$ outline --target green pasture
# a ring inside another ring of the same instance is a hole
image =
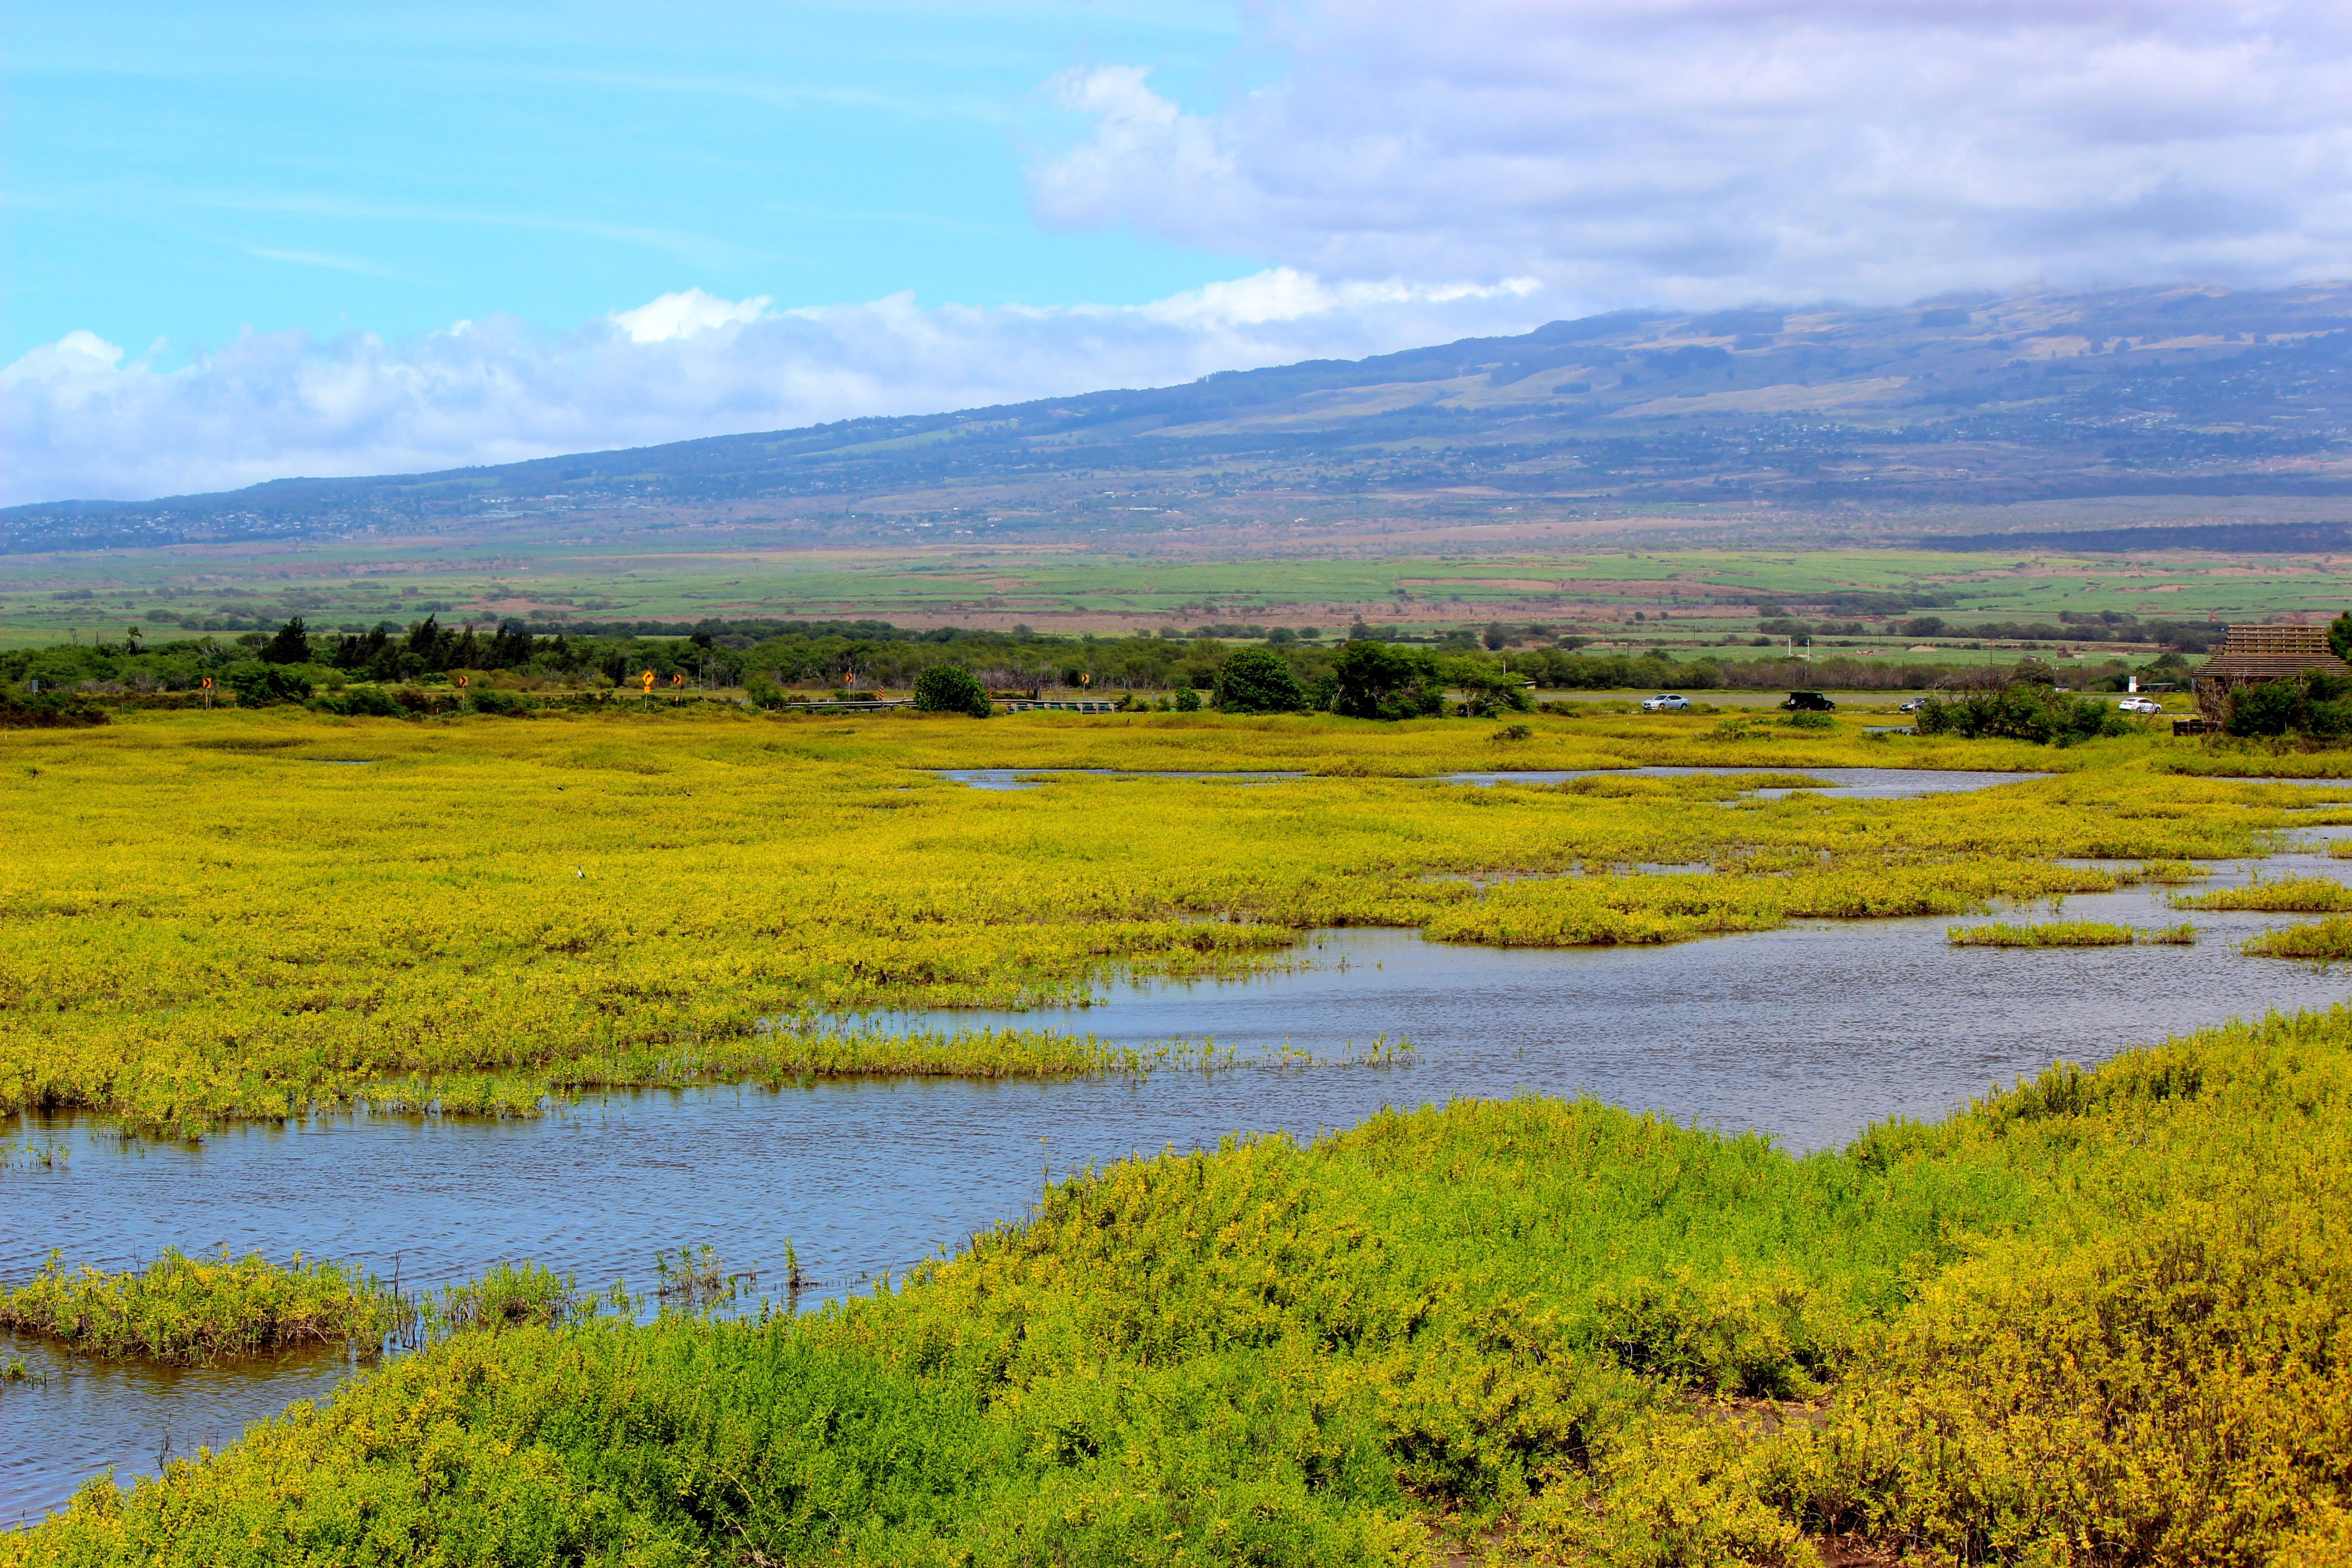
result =
[[[1509,552],[1473,555],[1192,559],[1170,553],[1079,548],[824,550],[691,548],[649,540],[627,550],[613,540],[459,542],[425,539],[207,546],[13,557],[0,575],[0,642],[19,645],[117,637],[131,624],[155,634],[159,613],[204,619],[280,619],[297,614],[322,626],[527,615],[535,619],[872,618],[984,624],[1087,616],[1185,626],[1224,622],[1343,628],[1352,618],[1422,626],[1502,619],[1607,631],[1642,612],[1644,637],[1711,642],[1749,626],[1751,601],[1776,597],[1795,610],[1841,593],[1956,595],[1957,604],[1933,608],[1961,639],[1975,620],[2054,619],[2061,611],[2129,614],[2144,619],[2263,619],[2298,614],[2333,615],[2346,601],[2341,573],[2301,557],[2099,558],[1953,553],[1903,550]],[[1872,620],[1869,612],[1831,608],[1822,616]]]

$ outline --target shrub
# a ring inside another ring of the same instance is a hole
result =
[[[86,727],[110,723],[110,715],[95,701],[82,694],[30,693],[0,691],[0,729]]]
[[[484,689],[474,691],[471,699],[473,710],[477,712],[489,715],[513,717],[527,715],[534,710],[537,705],[531,699],[520,692]]]
[[[2014,684],[1995,691],[1972,693],[1951,699],[1931,699],[1917,715],[1916,729],[1921,735],[1949,734],[1970,739],[1996,737],[2063,745],[2095,737],[2131,733],[2132,726],[2123,715],[2097,700],[2074,698],[2031,684]]]
[[[300,701],[310,697],[314,688],[310,678],[298,666],[255,663],[233,667],[224,679],[236,690],[240,705],[257,706]]]
[[[2242,689],[2230,696],[2223,725],[2230,735],[2251,738],[2300,734],[2317,739],[2336,739],[2352,734],[2352,681],[2318,672],[2293,679],[2270,681]]]
[[[1189,686],[1179,689],[1174,698],[1174,710],[1186,713],[1201,711],[1202,706],[1199,691]]]
[[[959,712],[980,718],[988,717],[992,710],[986,690],[968,668],[959,664],[944,664],[924,670],[914,685],[914,705],[919,710],[932,712]]]
[[[1223,711],[1245,713],[1293,712],[1307,707],[1307,694],[1286,659],[1269,647],[1252,647],[1237,650],[1224,663],[1217,676],[1217,704]]]
[[[1376,641],[1352,641],[1340,649],[1333,665],[1334,690],[1331,710],[1348,717],[1390,720],[1431,716],[1443,712],[1444,695],[1433,657],[1423,650],[1404,648]]]
[[[381,688],[374,685],[349,688],[341,697],[334,700],[336,711],[353,716],[401,717],[405,710]]]

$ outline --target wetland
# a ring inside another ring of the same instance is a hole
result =
[[[851,1400],[839,1453],[916,1407],[942,1411],[941,1448],[875,1492],[824,1492],[835,1526],[754,1485],[706,1505],[774,1560],[1045,1560],[1092,1542],[1101,1560],[1177,1561],[1168,1533],[1208,1530],[1209,1559],[1409,1562],[1450,1519],[1567,1555],[1681,1540],[1756,1562],[1823,1530],[1930,1531],[1935,1478],[1886,1469],[1877,1387],[1929,1387],[1872,1328],[1930,1337],[1973,1299],[1919,1284],[2021,1247],[2015,1279],[2073,1266],[2056,1195],[2095,1168],[2116,1234],[2276,1117],[2228,1066],[2287,1052],[2332,1104],[2344,973],[2242,950],[2308,909],[2245,889],[2340,882],[2352,785],[2189,776],[2174,766],[2211,757],[2140,736],[2066,750],[1828,731],[1710,739],[1703,722],[1551,721],[1499,771],[1480,725],[1153,718],[878,721],[845,735],[805,721],[721,718],[403,724],[232,714],[149,718],[98,734],[7,737],[13,788],[74,830],[16,847],[0,1063],[19,1155],[1,1176],[0,1285],[22,1284],[47,1257],[130,1269],[173,1247],[319,1257],[429,1289],[518,1259],[646,1290],[657,1250],[706,1243],[761,1282],[730,1314],[662,1311],[469,1334],[386,1362],[357,1344],[172,1367],[11,1336],[0,1510],[27,1521],[110,1466],[125,1494],[9,1539],[0,1562],[98,1549],[100,1510],[127,1507],[126,1547],[171,1510],[182,1554],[342,1494],[403,1519],[402,1542],[529,1557],[461,1507],[425,1520],[415,1463],[356,1435],[442,1410],[459,1495],[545,1485],[565,1554],[600,1554],[625,1537],[692,1555],[709,1525],[643,1499],[601,1524],[577,1502],[614,1464],[694,1467],[690,1441],[564,1436],[566,1394],[619,1377],[674,1411],[692,1365],[736,1369],[713,1430],[763,1431],[820,1387]],[[1681,1399],[1810,1401],[1850,1447],[1802,1456],[1677,1424]],[[2175,946],[1953,947],[1950,932],[1993,916],[2194,930]],[[1640,1479],[1696,1465],[1738,1497],[1696,1535]],[[2184,1154],[2159,1169],[2104,1131],[2154,1106]],[[1450,1344],[1496,1406],[1471,1424],[1425,1359]],[[1198,1447],[1238,1420],[1276,1462],[1255,1481]],[[2203,1059],[2205,1090],[2147,1099],[2148,1050]],[[1052,1522],[971,1489],[986,1473],[1012,1498],[1082,1497]],[[1214,1331],[1168,1341],[1145,1303],[1182,1301]],[[265,1502],[288,1466],[325,1468],[311,1503]],[[1281,1365],[1305,1407],[1224,1387]],[[321,1401],[201,1464],[188,1461],[299,1399]],[[1392,1321],[1339,1305],[1399,1291]],[[452,1394],[484,1375],[524,1397]]]

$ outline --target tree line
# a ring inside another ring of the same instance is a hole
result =
[[[268,633],[150,643],[132,629],[119,642],[0,651],[0,681],[47,690],[189,690],[209,675],[251,701],[300,699],[320,686],[436,684],[466,673],[565,679],[565,683],[625,687],[650,669],[660,685],[735,689],[759,680],[777,689],[911,688],[931,668],[961,668],[986,691],[1029,691],[1053,688],[1221,693],[1279,665],[1307,706],[1401,710],[1438,688],[1471,692],[1482,706],[1507,700],[1494,694],[1524,689],[1768,689],[1801,685],[1866,690],[1933,688],[1953,673],[1949,665],[1852,658],[1732,658],[1721,653],[1592,653],[1572,636],[1533,647],[1508,646],[1549,627],[1460,629],[1417,643],[1358,624],[1341,644],[1276,627],[1249,646],[1200,636],[1091,637],[950,628],[916,632],[877,622],[707,623],[680,637],[597,636],[537,631],[520,621],[446,626],[432,613],[401,629],[383,622],[362,633],[315,632],[297,616]],[[2078,680],[2123,682],[2119,664],[2075,674]]]

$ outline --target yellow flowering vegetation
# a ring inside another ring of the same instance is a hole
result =
[[[68,1269],[54,1250],[35,1278],[15,1289],[0,1289],[0,1326],[50,1337],[79,1352],[98,1354],[142,1353],[166,1360],[188,1362],[299,1343],[380,1337],[394,1322],[393,1298],[376,1279],[331,1262],[305,1262],[298,1252],[287,1267],[275,1266],[257,1253],[235,1259],[224,1248],[216,1258],[191,1258],[169,1247],[146,1269],[109,1274],[85,1265]]]
[[[2247,853],[2289,825],[2329,820],[2352,790],[2179,777],[2162,742],[2131,736],[2066,750],[1675,719],[1538,718],[1518,742],[1483,723],[1167,715],[818,720],[701,710],[421,722],[338,719],[288,710],[155,713],[87,731],[0,731],[0,776],[10,827],[0,855],[0,1110],[90,1109],[142,1127],[194,1132],[224,1117],[279,1117],[350,1101],[530,1115],[546,1096],[611,1085],[857,1073],[1058,1073],[1148,1069],[1160,1059],[1049,1029],[877,1036],[851,1016],[872,1009],[1067,1004],[1118,973],[1222,974],[1289,962],[1301,930],[1357,923],[1417,928],[1447,942],[1554,944],[1675,941],[1801,918],[1940,914],[2113,884],[2108,872],[2054,865],[2056,858],[2202,858]],[[1611,776],[1488,788],[1431,782],[1450,770],[1624,768],[1643,763],[1764,767],[1800,785],[1808,767],[1855,765],[2063,770],[1986,792],[1901,800],[1761,799],[1720,776]],[[1263,785],[1081,775],[1080,768],[1306,773]],[[975,791],[932,770],[1001,767],[1052,778],[1028,791]],[[1715,876],[1642,875],[1643,864],[1696,861]]]
[[[1049,1185],[1033,1214],[901,1282],[813,1314],[723,1321],[676,1313],[650,1325],[553,1311],[453,1337],[127,1489],[95,1480],[47,1524],[0,1538],[0,1568],[236,1563],[1302,1564],[1557,1563],[1806,1568],[1830,1561],[2224,1568],[2342,1563],[2352,1510],[2352,1010],[2224,1027],[2125,1055],[2091,1073],[2063,1067],[1936,1124],[1883,1123],[1843,1151],[1806,1157],[1593,1104],[1533,1098],[1391,1112],[1306,1146],[1277,1137],[1123,1162]]]

